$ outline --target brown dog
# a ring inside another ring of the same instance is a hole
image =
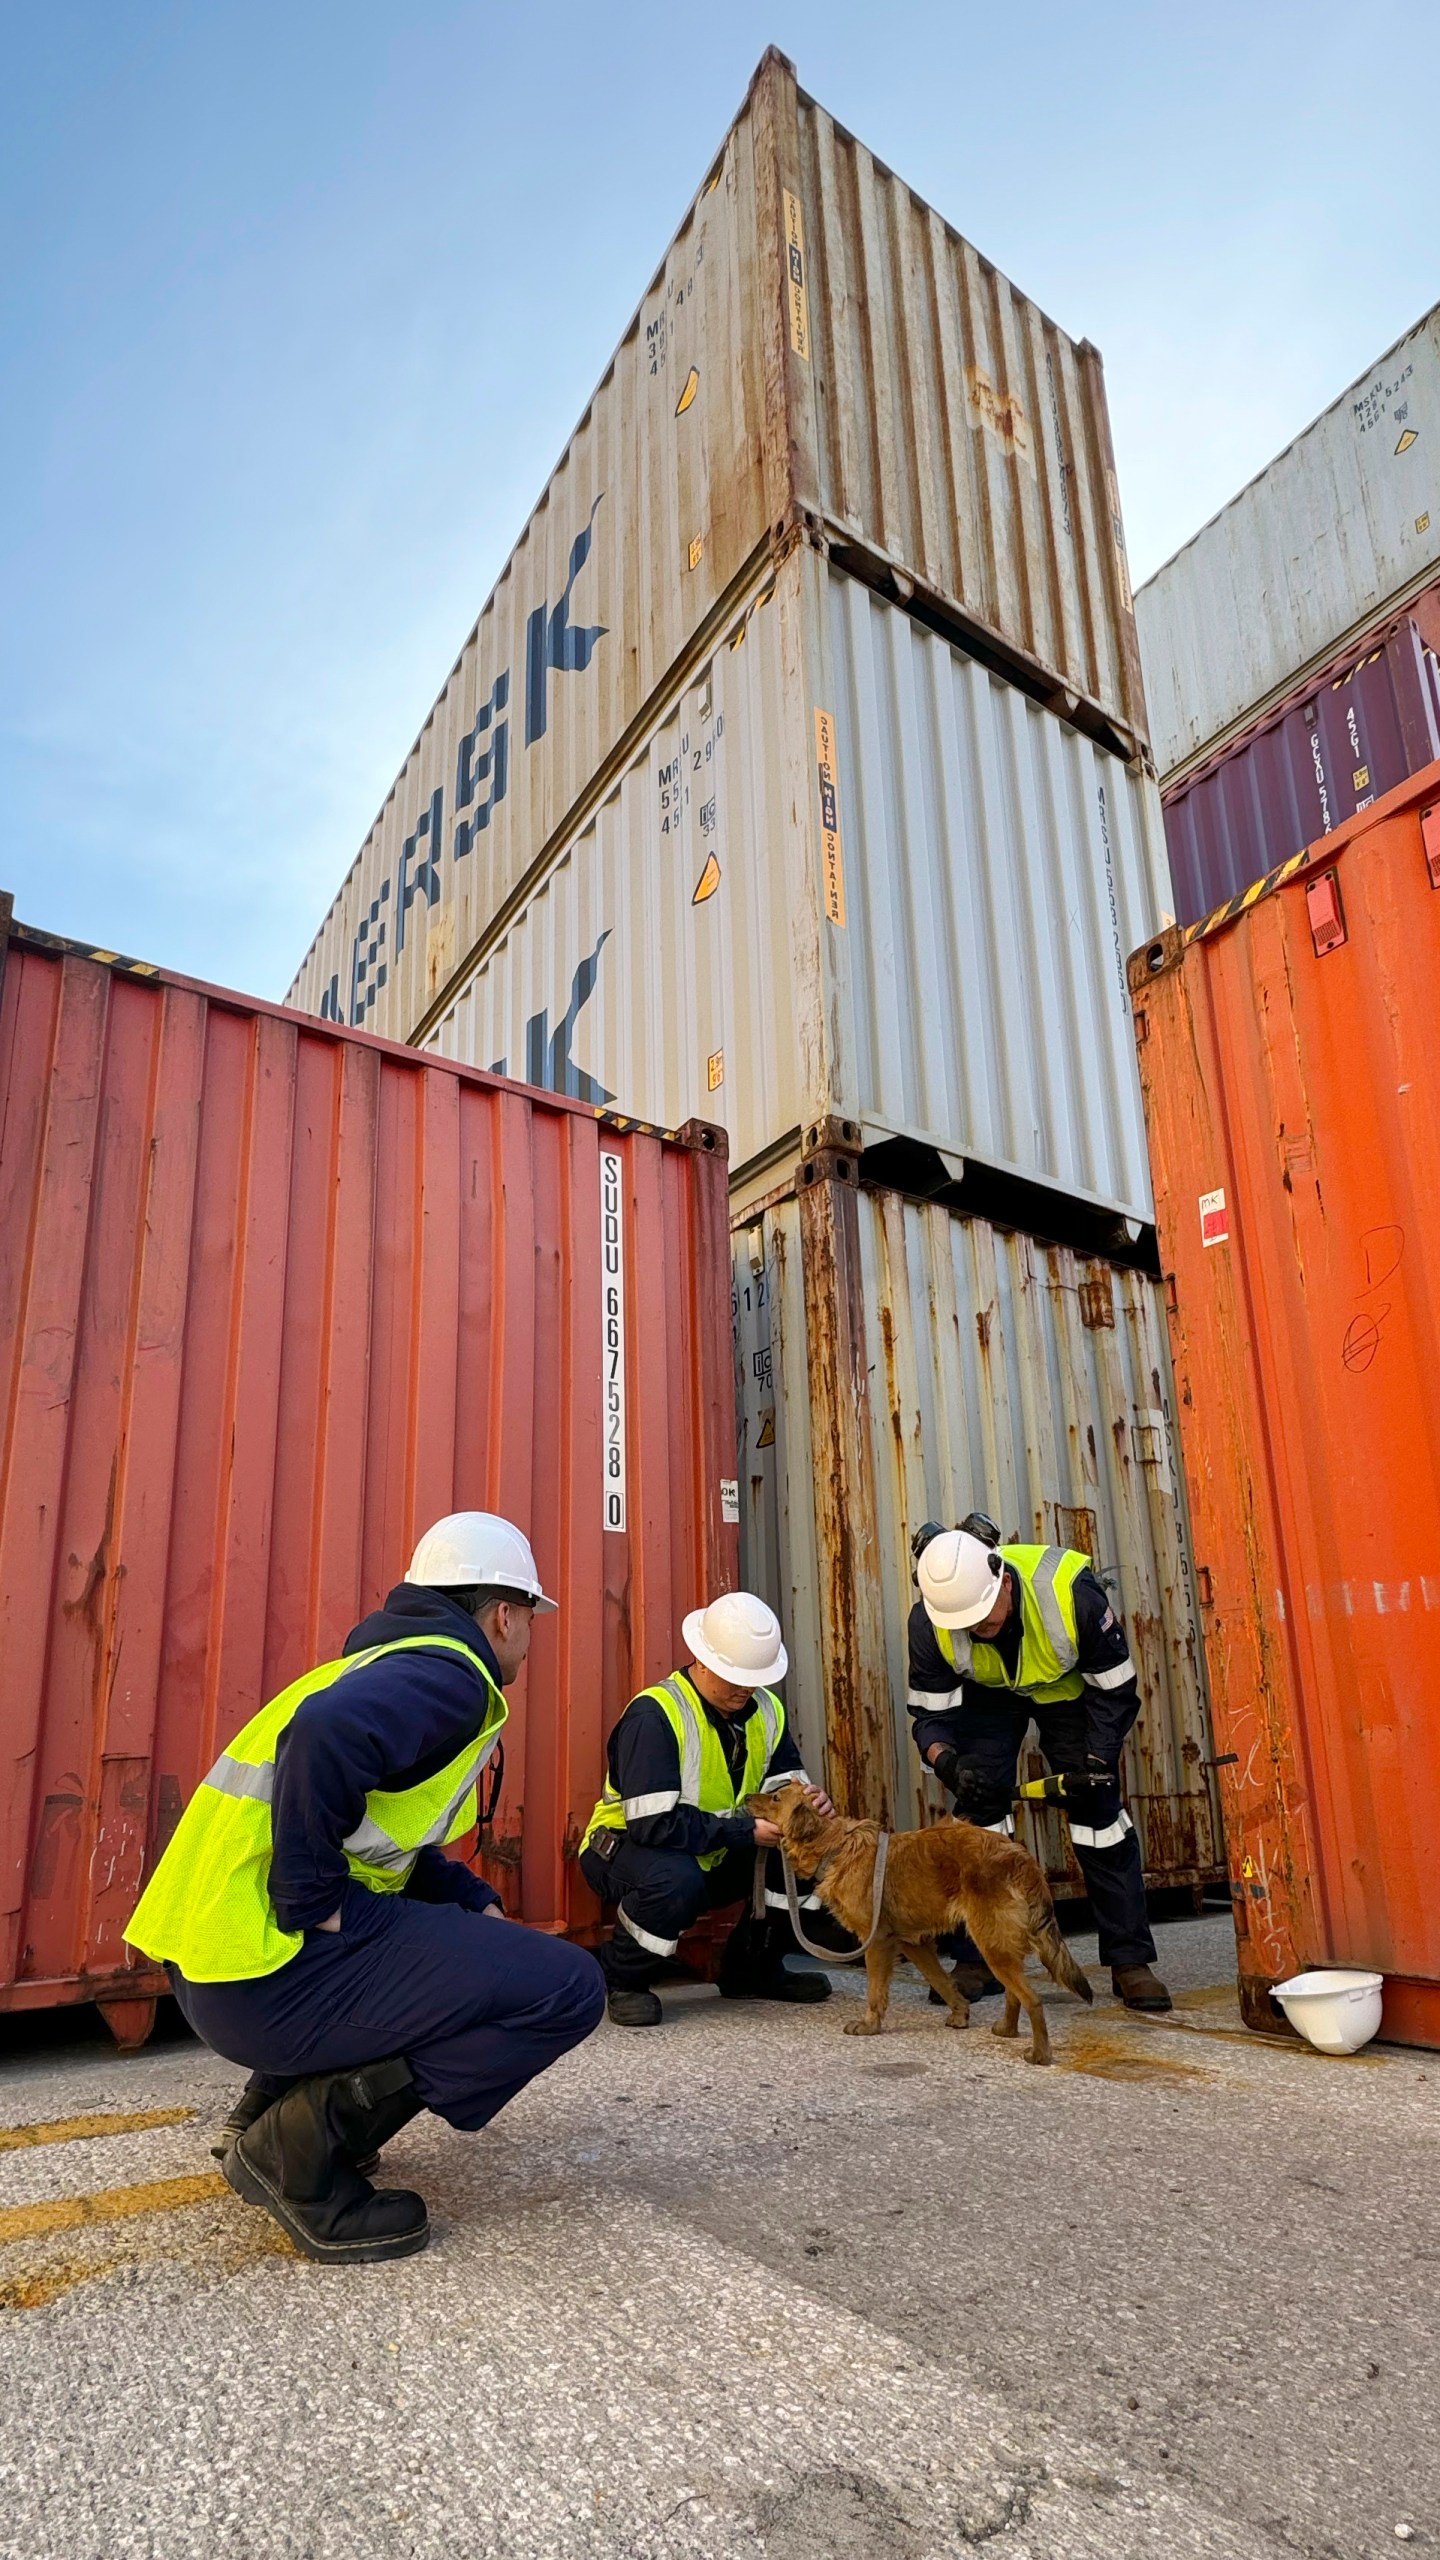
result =
[[[1044,2011],[1023,1970],[1027,1953],[1035,1953],[1056,1982],[1089,2004],[1093,1990],[1060,1936],[1047,1883],[1035,1860],[1012,1840],[960,1820],[946,1819],[927,1829],[894,1834],[890,1840],[880,1925],[865,1957],[868,2000],[864,2015],[845,2026],[848,2034],[876,2034],[883,2025],[896,1958],[906,1956],[950,2008],[950,2026],[967,2027],[970,2007],[938,1962],[933,1941],[963,1926],[1006,1992],[1005,2014],[992,2033],[1014,2038],[1022,2003],[1031,2025],[1030,2063],[1047,2064],[1052,2058]],[[871,1930],[878,1824],[820,1813],[800,1781],[748,1799],[748,1810],[777,1824],[786,1856],[840,1923],[862,1941]]]

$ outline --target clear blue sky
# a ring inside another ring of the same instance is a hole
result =
[[[1143,577],[1440,295],[1440,154],[1435,150],[1435,5],[1082,5],[730,0],[724,9],[476,6],[473,0],[10,0],[0,11],[0,205],[3,209],[1,877],[26,919],[271,995],[286,985],[770,40],[796,58],[802,82],[1060,321],[1104,350],[1133,567]]]

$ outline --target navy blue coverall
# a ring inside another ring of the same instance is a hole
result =
[[[673,1728],[658,1701],[643,1693],[632,1700],[609,1738],[607,1757],[611,1784],[622,1800],[663,1799],[663,1810],[627,1817],[626,1827],[598,1835],[580,1856],[581,1873],[603,1902],[616,1906],[617,1928],[600,1953],[608,1984],[616,1992],[649,1987],[684,1934],[704,1912],[750,1899],[754,1867],[754,1817],[741,1810],[715,1814],[680,1800],[680,1755]],[[795,1943],[787,1916],[779,1860],[774,1856],[766,1877],[767,1927],[759,1932],[745,1915],[727,1941],[721,1976],[722,1985],[782,1962]],[[735,1714],[723,1714],[702,1698],[701,1704],[723,1747],[732,1786],[742,1783],[749,1718],[758,1710],[754,1698]],[[765,1772],[767,1784],[806,1773],[787,1721]],[[814,1921],[820,1943],[828,1943],[818,1902],[806,1895],[807,1932]],[[726,1853],[715,1867],[703,1868],[699,1859],[718,1847]]]
[[[1079,1573],[1073,1587],[1079,1653],[1075,1667],[1087,1685],[1083,1698],[1043,1706],[1018,1693],[962,1679],[943,1653],[923,1602],[917,1601],[909,1616],[909,1712],[921,1759],[935,1743],[957,1750],[958,1810],[983,1827],[1013,1833],[1012,1803],[1019,1752],[1032,1718],[1045,1756],[1054,1772],[1087,1772],[1098,1762],[1113,1781],[1087,1823],[1070,1820],[1070,1834],[1097,1925],[1100,1961],[1115,1968],[1154,1963],[1156,1950],[1148,1922],[1139,1842],[1121,1800],[1118,1772],[1121,1747],[1139,1712],[1139,1693],[1125,1631],[1097,1577],[1088,1569]],[[991,1640],[1011,1677],[1018,1668],[1021,1636],[1017,1586],[1015,1608],[1005,1630]]]
[[[592,2032],[604,2013],[604,1982],[594,1957],[565,1941],[483,1913],[501,1901],[490,1885],[436,1847],[422,1848],[402,1893],[376,1893],[352,1879],[341,1842],[360,1824],[369,1790],[394,1791],[423,1782],[453,1760],[477,1731],[475,1675],[451,1652],[395,1655],[355,1671],[304,1701],[278,1742],[272,1810],[271,1896],[281,1928],[306,1932],[301,1948],[279,1971],[255,1980],[200,1984],[168,1968],[179,2005],[201,2040],[227,2059],[276,2080],[275,2095],[296,2078],[404,2055],[423,2103],[461,2130],[483,2127],[532,2078]],[[469,1645],[498,1681],[498,1665],[475,1621],[444,1594],[404,1583],[346,1639],[346,1655],[431,1632]],[[339,1909],[339,1931],[318,1926]]]

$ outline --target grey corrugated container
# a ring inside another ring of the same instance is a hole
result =
[[[736,1183],[764,1182],[766,1164],[838,1119],[866,1146],[908,1140],[937,1154],[939,1179],[978,1165],[1138,1222],[1151,1216],[1148,1166],[1122,954],[1155,930],[1170,901],[1158,796],[1151,780],[799,543],[739,610],[713,655],[682,685],[627,769],[483,940],[469,976],[423,1030],[445,1054],[674,1125],[699,1112],[726,1125]],[[829,720],[834,771],[821,780],[818,718]]]
[[[1440,563],[1440,310],[1438,305],[1334,402],[1138,591],[1136,601],[1154,760],[1163,782],[1180,778],[1188,764],[1218,749],[1230,732],[1266,710],[1331,656],[1434,578]]]
[[[906,1713],[908,1613],[915,1597],[908,1540],[925,1518],[956,1521],[975,1505],[989,1510],[1007,1537],[1074,1545],[1089,1553],[1124,1617],[1139,1675],[1143,1710],[1124,1752],[1124,1778],[1150,1885],[1200,1887],[1224,1873],[1210,1730],[1174,1425],[1162,1289],[1144,1275],[857,1183],[853,1162],[835,1154],[801,1165],[762,1211],[737,1218],[734,1235],[742,1576],[781,1612],[791,1659],[786,1695],[811,1767],[824,1764],[836,1799],[904,1827],[933,1818],[948,1802],[922,1772]],[[1083,1891],[1062,1822],[1026,1809],[1026,1838],[1060,1890]]]
[[[798,87],[792,66],[772,51],[482,612],[290,991],[292,1002],[407,1039],[466,964],[489,920],[575,823],[583,798],[622,770],[676,680],[710,645],[777,537],[804,521],[881,592],[915,598],[944,628],[1066,712],[1091,735],[1131,751],[1144,730],[1143,698],[1099,356],[1064,333]]]

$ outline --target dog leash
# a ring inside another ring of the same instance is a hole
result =
[[[789,1917],[797,1943],[804,1952],[827,1966],[847,1966],[859,1962],[869,1950],[880,1928],[890,1835],[883,1830],[878,1833],[872,1891],[872,1921],[867,1937],[853,1950],[841,1953],[812,1943],[805,1934],[801,1919],[795,1874],[787,1853],[780,1851]],[[765,1870],[769,1849],[757,1849],[752,1894],[752,1914],[758,1919],[765,1915]]]

